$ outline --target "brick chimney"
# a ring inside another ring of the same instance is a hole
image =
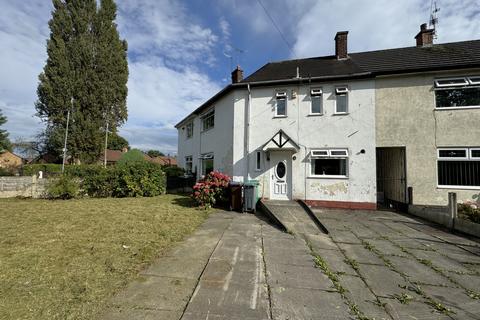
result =
[[[419,33],[415,36],[416,42],[417,47],[421,47],[431,45],[433,44],[434,29],[427,29],[427,25],[428,24],[424,23],[420,26],[420,30]]]
[[[339,33],[338,31],[334,39],[335,41],[335,54],[337,59],[347,59],[348,57],[347,43],[347,39],[348,31],[340,31]]]
[[[232,83],[237,83],[242,81],[243,79],[243,71],[238,65],[235,70],[232,71],[231,75]]]

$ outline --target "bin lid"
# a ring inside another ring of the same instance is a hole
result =
[[[234,181],[230,181],[229,184],[229,186],[242,186],[243,184],[244,183]]]
[[[259,185],[259,181],[257,180],[247,180],[245,183],[245,185],[250,186],[257,186]]]

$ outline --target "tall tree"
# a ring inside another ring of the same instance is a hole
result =
[[[3,115],[1,110],[0,108],[0,152],[4,152],[2,151],[7,150],[11,151],[12,149],[12,145],[8,137],[9,134],[8,134],[6,130],[2,129],[1,128],[7,121],[7,120],[6,116]]]
[[[116,6],[113,0],[101,0],[98,8],[96,0],[53,0],[54,10],[49,24],[51,32],[47,45],[48,60],[39,78],[40,82],[37,90],[38,98],[36,105],[37,115],[46,122],[45,135],[49,150],[54,150],[61,155],[64,141],[68,111],[70,111],[70,118],[67,143],[68,156],[75,160],[83,162],[95,162],[104,148],[104,135],[106,130],[115,131],[127,120],[127,110],[126,106],[128,71],[126,42],[120,39],[115,22],[116,16]]]
[[[108,139],[108,144],[107,148],[113,150],[122,150],[126,148],[127,150],[130,148],[129,144],[127,140],[116,133],[114,132],[113,132],[109,134]]]
[[[153,157],[165,156],[165,154],[158,150],[148,150],[147,153],[148,156]]]

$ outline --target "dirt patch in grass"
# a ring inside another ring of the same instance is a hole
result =
[[[106,300],[123,287],[157,256],[190,233],[204,221],[210,212],[190,207],[191,203],[188,198],[174,195],[167,195],[151,198],[89,199],[61,201],[4,199],[0,200],[0,319],[91,319],[100,311]]]

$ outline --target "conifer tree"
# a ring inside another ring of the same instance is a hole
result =
[[[12,147],[10,140],[8,138],[8,134],[6,130],[2,129],[1,128],[7,121],[7,119],[2,113],[1,109],[0,108],[0,153],[6,150],[7,150],[11,151]]]
[[[91,163],[97,161],[104,147],[104,136],[107,125],[111,131],[115,131],[127,120],[127,109],[126,105],[128,72],[126,42],[120,39],[115,22],[116,16],[116,6],[113,0],[101,0],[98,8],[96,0],[53,0],[54,9],[49,24],[51,33],[47,45],[48,58],[43,71],[39,77],[40,82],[37,90],[38,98],[36,105],[37,115],[46,122],[45,134],[49,149],[61,154],[64,141],[68,111],[70,111],[70,118],[67,143],[67,155],[76,161]]]

